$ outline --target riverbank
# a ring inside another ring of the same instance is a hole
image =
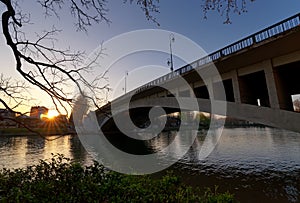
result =
[[[139,176],[119,174],[108,170],[96,162],[92,166],[82,167],[80,164],[72,162],[61,155],[56,155],[49,161],[41,160],[38,165],[30,166],[25,169],[17,169],[13,171],[3,169],[0,173],[0,201],[3,202],[123,202],[203,202],[207,203],[214,202],[223,203],[230,202],[234,202],[234,196],[228,192],[222,193],[218,193],[215,188],[202,190],[196,187],[189,186],[181,182],[180,178],[171,173],[169,173],[159,178],[153,178],[150,176]]]
[[[205,130],[199,131],[197,136],[195,142],[187,153],[175,164],[168,169],[173,171],[175,176],[180,177],[181,181],[190,186],[197,186],[203,188],[207,187],[214,188],[215,184],[219,186],[218,190],[220,193],[228,191],[235,196],[236,200],[240,202],[299,202],[300,198],[300,159],[299,152],[300,134],[280,129],[264,127],[266,128],[224,128],[218,143],[210,155],[203,160],[199,158],[199,154],[203,141]],[[88,166],[93,164],[93,157],[88,153],[82,145],[78,136],[67,136],[54,136],[52,141],[47,140],[40,136],[0,136],[0,151],[1,155],[0,168],[6,168],[10,169],[19,168],[25,168],[29,166],[36,165],[40,159],[51,159],[51,153],[61,153],[68,157],[76,160],[84,166]],[[171,133],[162,133],[152,140],[143,142],[138,140],[128,139],[122,135],[107,136],[108,140],[116,147],[125,152],[133,154],[146,154],[157,153],[162,161],[165,155],[163,150],[172,142],[175,142],[178,147],[174,148],[174,154],[180,153],[184,143],[177,141]],[[181,132],[183,136],[189,136],[185,132]],[[166,174],[158,174],[161,177]]]
[[[22,128],[0,128],[0,136],[24,136],[41,135],[45,136],[58,135],[64,135],[75,134],[75,132],[76,131],[65,128],[56,128],[52,127],[54,128],[33,128],[29,130],[30,129]]]

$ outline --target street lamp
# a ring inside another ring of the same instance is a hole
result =
[[[170,60],[168,60],[167,64],[169,65],[167,66],[170,66],[170,69],[172,73],[174,69],[173,65],[173,61],[172,46],[172,41],[173,43],[175,42],[175,38],[173,33],[172,32],[169,36],[169,40],[170,52]]]
[[[125,71],[125,84],[124,89],[126,95],[127,92],[127,81],[128,71]]]

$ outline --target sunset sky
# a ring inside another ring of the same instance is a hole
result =
[[[90,53],[98,47],[101,43],[119,35],[128,32],[143,29],[161,29],[180,34],[188,38],[196,43],[208,53],[210,53],[236,41],[297,13],[300,9],[300,0],[295,0],[277,1],[271,0],[257,0],[252,3],[248,2],[247,7],[248,12],[241,15],[233,14],[231,16],[232,24],[223,24],[225,18],[216,12],[209,12],[206,21],[200,4],[204,1],[198,0],[192,0],[188,1],[178,0],[168,0],[160,1],[160,13],[154,15],[161,26],[159,27],[151,21],[147,21],[142,11],[137,5],[123,4],[123,0],[117,0],[109,1],[108,5],[109,11],[107,17],[113,22],[109,25],[105,23],[97,24],[88,29],[88,33],[80,32],[76,32],[70,14],[63,11],[59,19],[52,17],[45,18],[39,4],[34,1],[23,0],[20,4],[25,12],[31,12],[31,19],[34,24],[29,28],[30,33],[39,32],[55,25],[59,29],[64,29],[59,38],[58,45],[62,47],[70,47],[77,50],[83,50],[87,53]],[[167,73],[169,69],[166,63],[169,57],[167,53],[158,54],[156,53],[151,53],[151,57],[141,57],[137,54],[135,58],[141,58],[146,61],[140,60],[135,64],[135,59],[129,57],[120,63],[121,71],[110,71],[109,78],[110,84],[114,91],[115,96],[122,94],[122,85],[115,87],[116,84],[124,79],[125,73],[128,70],[127,83],[127,89],[128,91],[160,74]],[[0,63],[1,71],[5,76],[17,79],[21,79],[15,68],[14,60],[10,49],[6,46],[4,38],[1,34],[0,41]],[[42,93],[32,90],[31,94],[35,95],[36,100],[31,101],[28,105],[43,105],[49,108],[53,108],[50,99]],[[163,69],[160,71],[150,71],[145,75],[149,78],[141,78],[138,72],[134,73],[133,69],[138,67],[151,65]],[[179,68],[182,64],[175,59],[174,63],[175,69]],[[177,49],[178,43],[175,38],[173,45],[173,49]],[[167,38],[164,45],[168,48],[169,44],[169,40]],[[0,9],[2,12],[4,8],[1,3]],[[113,97],[110,92],[109,99]],[[22,109],[28,110],[29,106]]]

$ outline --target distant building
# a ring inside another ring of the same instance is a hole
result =
[[[40,119],[42,114],[47,114],[48,112],[48,108],[47,108],[43,106],[34,106],[32,107],[31,108],[30,113],[30,117],[32,118],[36,118]]]

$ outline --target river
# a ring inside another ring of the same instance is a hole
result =
[[[219,141],[213,152],[204,160],[198,159],[198,146],[201,141],[203,132],[199,132],[197,138],[187,154],[183,157],[175,164],[169,168],[182,177],[183,181],[194,186],[204,187],[218,185],[218,192],[228,191],[234,193],[238,201],[245,202],[300,202],[300,134],[279,129],[269,128],[225,128]],[[67,157],[75,159],[85,165],[92,164],[92,159],[82,146],[78,138],[70,135],[61,137],[52,141],[48,141],[40,137],[32,136],[0,136],[0,151],[1,155],[0,168],[17,168],[38,163],[39,159],[46,159],[51,157],[51,153],[62,153]],[[172,136],[171,132],[165,132],[160,135],[141,147],[135,147],[142,143],[134,142],[129,139],[124,139],[119,136],[114,136],[110,139],[117,146],[128,152],[136,154],[145,154],[144,150],[154,152],[168,145]],[[51,139],[56,137],[51,136]]]

